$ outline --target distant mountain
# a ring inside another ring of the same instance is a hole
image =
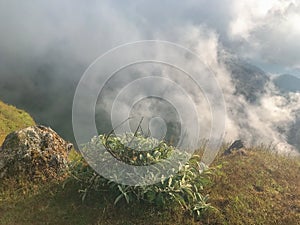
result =
[[[289,74],[284,74],[274,78],[273,83],[281,90],[279,91],[286,92],[300,92],[300,78],[297,77]]]
[[[282,94],[286,94],[290,92],[300,92],[300,78],[296,77],[296,76],[288,74],[283,74],[273,79],[273,82],[277,88],[281,91]],[[287,136],[287,142],[292,145],[295,146],[300,152],[300,111],[299,113],[299,117],[298,115],[288,131]]]
[[[298,116],[295,122],[291,127],[288,133],[287,137],[288,139],[287,138],[288,143],[294,146],[296,146],[296,147],[300,152],[300,116]]]
[[[231,78],[235,87],[237,95],[243,95],[248,102],[252,103],[256,102],[261,95],[265,93],[265,86],[271,78],[267,75],[264,71],[257,67],[253,65],[238,59],[231,59],[225,59],[225,64],[228,70],[231,74]]]
[[[273,79],[261,69],[253,65],[236,58],[230,57],[232,58],[226,58],[224,62],[227,69],[230,73],[232,82],[235,88],[235,92],[234,95],[239,96],[240,95],[244,96],[244,97],[251,107],[259,107],[261,97],[266,93],[267,87],[270,81],[274,82],[276,88],[280,91],[281,96],[286,96],[287,93],[292,92],[300,92],[300,79],[292,75],[285,74],[277,77]],[[285,129],[281,129],[280,127],[274,128],[274,132],[278,132],[285,136],[287,143],[295,147],[300,151],[300,111],[299,116],[295,118],[295,121],[291,122],[291,126]],[[247,113],[248,113],[247,108],[242,106],[234,105],[234,109],[229,106],[228,109],[232,111],[236,110],[234,117],[233,117],[235,121],[243,121],[239,122],[239,126],[243,128],[242,130],[246,130],[252,132],[253,134],[257,132],[251,130],[251,125],[249,120],[248,122]],[[244,138],[242,133],[240,138]],[[234,96],[230,97],[234,100]]]

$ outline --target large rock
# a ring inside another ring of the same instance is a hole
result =
[[[24,175],[32,180],[44,180],[60,178],[68,166],[67,159],[68,153],[72,147],[72,145],[64,140],[54,131],[50,128],[43,126],[32,126],[21,130],[10,133],[6,138],[0,150],[0,178]]]

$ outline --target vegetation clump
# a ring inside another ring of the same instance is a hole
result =
[[[161,160],[168,159],[171,154],[175,151],[175,147],[167,145],[164,141],[160,141],[154,138],[149,137],[145,138],[140,132],[135,135],[132,133],[127,133],[120,136],[112,136],[100,135],[99,137],[106,150],[119,160],[128,164],[139,166],[145,166],[157,163]]]
[[[114,204],[122,200],[129,204],[138,202],[142,202],[155,205],[161,207],[166,207],[173,203],[177,204],[192,215],[200,216],[203,211],[207,210],[210,206],[207,202],[209,196],[201,194],[204,187],[209,182],[208,175],[211,171],[207,169],[203,170],[204,166],[200,162],[199,156],[193,155],[185,164],[173,163],[170,169],[176,172],[169,177],[161,176],[160,181],[152,185],[132,186],[118,183],[105,178],[98,174],[90,167],[86,164],[84,159],[81,156],[72,167],[73,175],[80,183],[82,187],[81,191],[83,199],[92,191],[109,191],[113,193],[115,197]],[[92,139],[86,146],[90,151],[98,146],[104,146],[107,151],[105,154],[110,154],[119,160],[124,161],[136,166],[152,165],[168,158],[172,154],[177,154],[183,158],[188,156],[188,154],[153,138],[148,138],[139,133],[135,134],[129,133],[118,137],[111,135],[109,136],[101,135]],[[110,169],[114,166],[113,164]]]

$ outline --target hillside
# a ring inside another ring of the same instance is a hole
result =
[[[225,157],[218,158],[214,163],[223,165],[221,171],[215,178],[212,186],[207,191],[210,195],[212,205],[216,207],[218,211],[208,216],[206,221],[211,221],[207,224],[288,224],[295,225],[300,224],[300,158],[293,158],[276,154],[271,152],[266,147],[256,147],[248,150],[246,156],[235,154]]]
[[[203,194],[209,194],[209,202],[214,208],[204,213],[200,221],[196,221],[177,205],[168,205],[163,208],[143,203],[135,203],[127,205],[125,200],[114,206],[114,196],[108,190],[98,193],[92,193],[82,202],[80,191],[83,187],[73,178],[69,178],[68,182],[62,181],[41,184],[25,181],[20,177],[7,180],[0,180],[0,225],[16,225],[55,224],[59,225],[76,224],[86,224],[153,225],[158,224],[168,225],[223,224],[267,224],[288,224],[295,225],[300,224],[300,157],[293,158],[276,154],[270,151],[268,147],[260,146],[260,147],[245,149],[244,154],[235,153],[222,157],[223,147],[212,165],[212,174],[208,176],[211,182],[204,187]],[[33,119],[25,112],[0,102],[1,116],[1,128],[2,134],[33,124]],[[70,156],[71,161],[77,157],[77,153],[73,152]]]
[[[296,225],[300,222],[300,160],[280,156],[261,149],[249,149],[246,155],[235,154],[227,157],[218,157],[214,164],[222,166],[211,179],[212,183],[202,191],[210,195],[209,201],[216,210],[209,210],[200,221],[196,221],[177,206],[169,206],[163,209],[150,205],[139,203],[127,205],[124,201],[114,207],[114,199],[108,191],[87,196],[86,200],[82,203],[79,191],[81,188],[79,184],[74,182],[68,182],[63,189],[63,183],[41,184],[16,183],[15,181],[6,181],[0,187],[0,225],[31,224],[112,224],[127,225],[131,224],[146,225],[162,224],[166,225],[199,224],[271,224],[287,224]]]
[[[5,104],[4,102],[0,101],[0,145],[1,145],[6,135],[11,132],[28,126],[34,125],[35,123],[31,116],[29,114],[22,110],[16,108],[16,107],[9,105]]]

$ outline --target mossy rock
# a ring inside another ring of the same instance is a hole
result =
[[[65,173],[68,163],[68,153],[72,147],[72,144],[64,140],[54,131],[50,128],[43,126],[32,126],[11,133],[7,136],[0,150],[0,178],[7,177],[17,176],[21,174],[26,176],[29,180],[39,180],[60,179]]]

